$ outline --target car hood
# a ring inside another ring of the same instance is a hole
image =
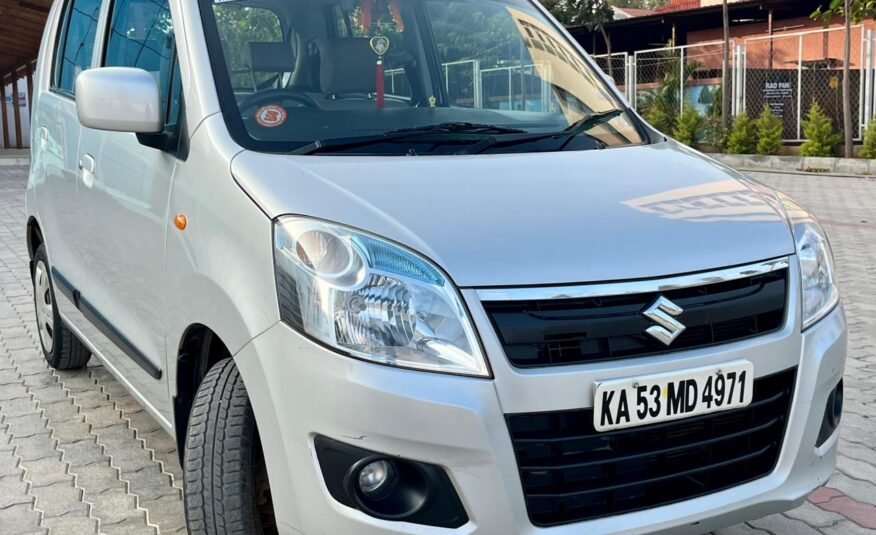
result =
[[[740,265],[792,254],[795,247],[783,210],[770,189],[671,141],[660,144],[594,151],[443,157],[290,156],[243,152],[231,162],[235,180],[270,217],[291,214],[307,215],[352,226],[400,242],[436,261],[460,287],[478,287],[562,284],[660,277]]]

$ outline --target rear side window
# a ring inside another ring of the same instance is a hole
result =
[[[134,67],[150,72],[158,82],[161,93],[162,105],[165,110],[169,110],[176,63],[172,20],[167,0],[116,0],[112,9],[104,58],[104,66]]]
[[[101,0],[70,0],[67,5],[61,33],[59,37],[53,81],[53,88],[63,93],[74,94],[74,85],[76,77],[80,72],[91,67],[92,57],[101,5]]]

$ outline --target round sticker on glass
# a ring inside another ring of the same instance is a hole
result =
[[[278,127],[284,124],[287,118],[287,112],[281,105],[271,104],[259,108],[256,112],[255,117],[257,123],[261,126],[267,128],[273,128]]]

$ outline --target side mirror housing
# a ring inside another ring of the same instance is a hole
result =
[[[80,122],[83,126],[99,130],[145,134],[152,134],[162,132],[164,125],[164,120],[158,83],[152,75],[145,70],[125,67],[104,67],[84,71],[77,76],[75,87],[77,110]]]

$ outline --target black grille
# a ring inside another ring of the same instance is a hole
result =
[[[550,526],[636,511],[685,500],[726,489],[768,475],[775,467],[781,448],[795,384],[796,368],[755,380],[752,405],[740,409],[646,426],[599,433],[593,427],[592,409],[545,413],[509,415],[507,420],[516,455],[530,519],[536,526]]]
[[[740,340],[779,330],[784,325],[787,287],[787,269],[748,278],[670,291],[606,297],[531,301],[483,302],[484,307],[491,319],[510,362],[516,367],[539,367],[604,361],[653,355],[684,349],[698,348]],[[645,332],[653,323],[642,314],[661,294],[685,310],[677,319],[688,328],[668,347]]]

